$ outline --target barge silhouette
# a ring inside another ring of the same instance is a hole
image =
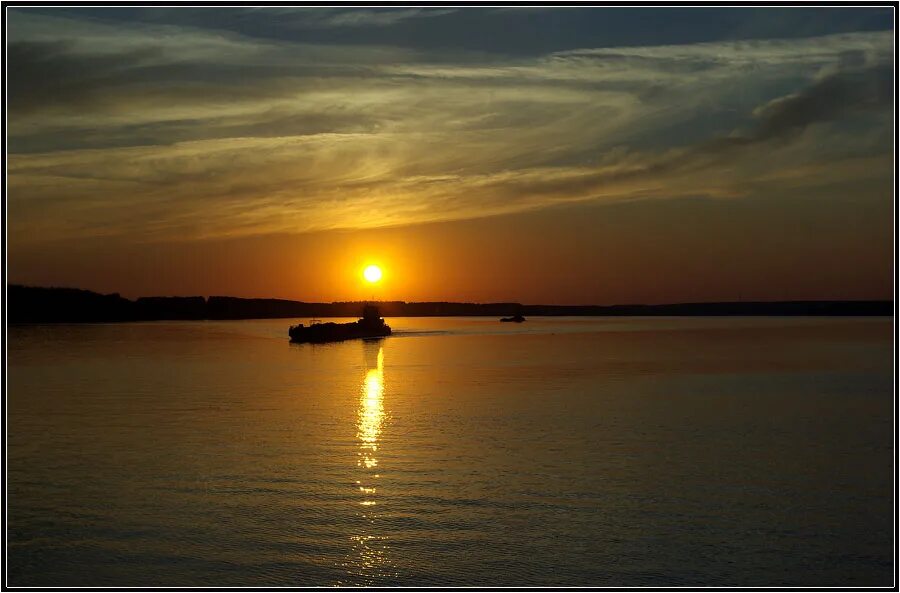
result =
[[[366,305],[363,310],[362,318],[355,322],[345,323],[335,323],[331,322],[321,323],[312,322],[308,327],[301,324],[289,327],[290,343],[320,343],[341,341],[345,340],[371,338],[389,336],[392,331],[381,316],[378,308],[373,305]]]

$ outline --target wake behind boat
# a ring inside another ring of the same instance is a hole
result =
[[[362,318],[355,322],[345,323],[311,323],[308,327],[301,324],[289,327],[290,342],[295,343],[320,343],[340,341],[351,339],[382,337],[390,335],[392,331],[381,316],[378,308],[373,305],[366,305],[363,310]]]
[[[515,315],[510,317],[505,317],[500,319],[501,322],[511,322],[520,323],[525,321],[525,317],[520,314]]]

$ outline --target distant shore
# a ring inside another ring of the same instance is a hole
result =
[[[142,297],[135,300],[126,299],[117,294],[101,294],[86,290],[67,288],[51,288],[9,285],[7,289],[7,322],[12,323],[77,323],[167,320],[224,320],[276,318],[353,317],[360,313],[363,302],[312,303],[279,299],[258,299],[221,296],[201,297]],[[516,303],[483,303],[386,301],[378,303],[383,317],[447,316],[478,316],[499,317],[519,313],[526,316],[893,316],[893,301],[802,301],[689,303],[654,305],[531,305]]]

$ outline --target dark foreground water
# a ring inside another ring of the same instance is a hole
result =
[[[286,320],[13,327],[8,330],[8,577],[10,585],[886,585],[892,584],[893,466],[892,320],[888,319],[535,318],[519,326],[482,318],[389,319],[397,334],[381,341],[289,346]]]

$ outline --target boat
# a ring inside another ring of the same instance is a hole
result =
[[[354,339],[360,339],[382,337],[390,335],[392,331],[381,316],[378,307],[371,305],[366,305],[359,320],[350,323],[314,322],[307,326],[300,324],[289,327],[289,333],[291,343],[318,343],[333,342]]]
[[[525,317],[520,314],[517,314],[511,317],[505,317],[500,319],[501,322],[511,322],[520,323],[525,321]]]

